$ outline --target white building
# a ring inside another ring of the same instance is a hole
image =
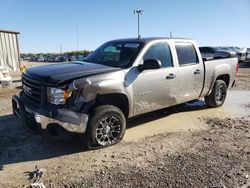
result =
[[[15,71],[19,70],[20,66],[20,58],[19,51],[18,36],[19,32],[3,30],[0,29],[0,66],[8,67],[11,71]]]

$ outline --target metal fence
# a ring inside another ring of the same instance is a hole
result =
[[[19,49],[18,40],[18,36],[19,32],[9,31],[4,30],[0,30],[0,66],[4,66],[9,68],[12,71],[16,71],[20,68]]]

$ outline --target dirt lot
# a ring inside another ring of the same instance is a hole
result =
[[[236,87],[229,91],[226,102],[222,107],[214,109],[207,109],[202,100],[189,103],[147,114],[130,120],[124,139],[121,143],[112,147],[96,150],[87,151],[72,138],[63,142],[54,142],[48,141],[38,136],[27,133],[21,126],[20,122],[12,115],[10,99],[12,95],[20,91],[16,88],[0,90],[0,187],[25,187],[31,183],[27,175],[37,167],[44,172],[40,181],[47,187],[175,187],[245,187],[250,186],[250,72],[250,67],[242,64],[238,75]]]

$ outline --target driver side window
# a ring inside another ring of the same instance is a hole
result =
[[[143,57],[143,61],[148,60],[146,59],[151,59],[160,60],[161,64],[161,67],[173,67],[172,57],[169,45],[168,44],[164,42],[159,42],[161,43],[157,43],[151,46],[150,47],[144,55]]]

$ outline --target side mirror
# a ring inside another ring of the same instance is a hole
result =
[[[139,71],[142,72],[144,70],[153,69],[157,69],[161,68],[161,64],[160,60],[152,59],[147,59],[146,61],[145,59],[143,64],[138,66]]]

